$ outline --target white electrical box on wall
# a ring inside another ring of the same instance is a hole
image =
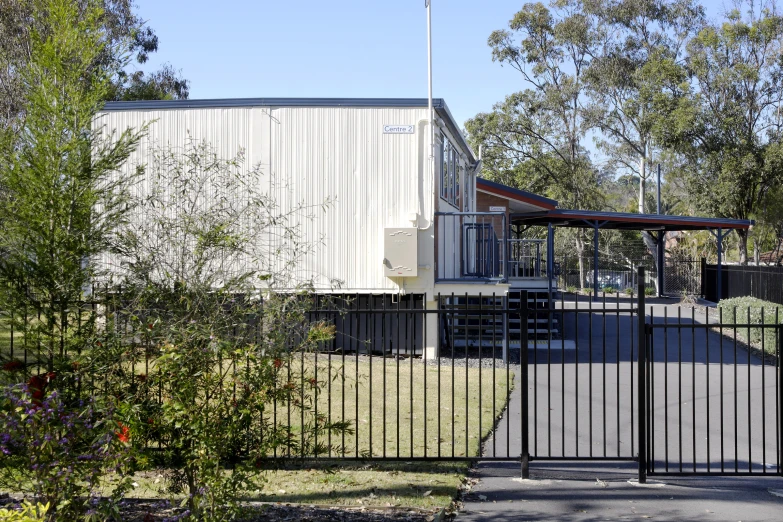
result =
[[[416,228],[386,228],[384,231],[384,272],[386,277],[416,277],[418,262],[417,247],[418,241]]]

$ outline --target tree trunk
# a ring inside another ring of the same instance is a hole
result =
[[[755,266],[759,266],[760,264],[760,250],[758,241],[756,237],[754,236],[753,240],[754,254],[754,260]]]
[[[585,248],[584,244],[583,231],[582,229],[578,229],[576,236],[576,248],[578,257],[579,275],[579,284],[580,290],[584,290],[585,286],[585,267],[584,252]]]
[[[740,258],[739,261],[741,265],[746,266],[748,263],[747,247],[748,239],[748,230],[737,229],[737,233],[739,237],[739,241],[738,245]]]
[[[658,279],[658,245],[649,232],[643,231],[642,234],[642,238],[646,247],[652,256],[652,263],[654,274],[654,279],[656,290],[656,295],[660,294],[661,287],[661,283]]]
[[[639,188],[638,211],[641,215],[645,213],[646,180],[647,175],[646,170],[646,156],[642,155],[640,161],[639,176],[640,174]]]
[[[658,271],[658,250],[656,242],[648,232],[642,231],[642,238],[647,249],[652,256],[652,262],[654,273],[654,278],[656,289],[656,294],[660,294],[660,282],[657,277]],[[646,155],[641,155],[639,168],[640,178],[639,191],[638,210],[640,214],[645,214],[646,181],[647,174],[646,169]]]

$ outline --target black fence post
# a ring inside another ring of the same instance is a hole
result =
[[[529,446],[529,408],[528,401],[529,397],[528,390],[528,307],[528,291],[522,290],[520,294],[520,361],[521,383],[521,410],[520,414],[521,420],[521,470],[523,479],[529,478],[529,465],[530,461]],[[508,339],[508,333],[506,335]]]
[[[783,477],[783,325],[778,325],[777,346],[777,388],[779,397],[777,401],[778,405],[777,417],[778,425],[778,472]]]
[[[638,322],[638,360],[637,367],[638,377],[637,382],[638,388],[637,392],[638,406],[638,456],[638,480],[640,484],[646,483],[647,465],[647,436],[646,427],[647,413],[646,384],[647,348],[647,342],[645,312],[645,297],[644,288],[645,271],[644,267],[638,267],[638,302],[637,306]]]

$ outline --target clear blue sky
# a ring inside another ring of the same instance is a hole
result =
[[[163,62],[169,62],[191,81],[190,98],[274,97],[427,97],[426,11],[422,0],[137,0],[139,14],[156,31],[160,41],[159,51],[143,69],[151,69]],[[507,27],[508,21],[525,2],[520,0],[433,0],[433,96],[445,99],[460,125],[478,112],[487,111],[506,95],[524,88],[518,73],[493,61],[486,39],[493,30]],[[711,17],[721,13],[724,0],[703,1]]]

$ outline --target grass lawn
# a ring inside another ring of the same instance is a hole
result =
[[[245,500],[252,501],[352,506],[409,507],[423,509],[438,509],[447,507],[456,496],[468,470],[468,463],[460,462],[423,463],[419,462],[396,462],[392,463],[378,463],[314,464],[310,467],[272,470],[261,472],[262,487],[255,491],[246,491]],[[156,498],[165,495],[165,473],[149,471],[138,473],[134,478],[137,487],[127,496],[138,498]]]
[[[319,411],[333,421],[346,420],[355,428],[354,433],[331,437],[332,457],[339,460],[298,462],[287,458],[285,447],[278,452],[278,459],[269,464],[278,468],[263,471],[263,488],[246,493],[246,500],[355,506],[393,506],[429,509],[446,507],[456,495],[468,469],[468,462],[425,462],[405,459],[436,456],[475,457],[480,454],[480,441],[488,435],[504,409],[513,384],[513,373],[506,374],[506,367],[480,369],[424,365],[420,359],[402,359],[359,356],[308,355],[290,367],[291,381],[301,378],[303,366],[306,378],[317,375],[321,391],[314,399]],[[137,486],[129,496],[139,498],[167,497],[165,472],[146,470],[135,475]],[[301,411],[285,404],[271,405],[264,415],[280,424],[286,424],[291,415],[291,431],[298,434],[301,424]],[[362,459],[385,456],[401,459],[394,462],[368,462]],[[282,372],[287,378],[288,367]]]
[[[411,458],[442,456],[474,457],[479,455],[481,440],[487,435],[504,408],[513,383],[513,374],[506,375],[505,367],[496,370],[424,365],[420,359],[403,359],[372,357],[347,357],[319,355],[316,359],[310,355],[305,362],[306,374],[316,376],[321,386],[316,402],[318,411],[332,421],[349,421],[355,433],[329,437],[325,440],[334,448],[328,456],[352,458],[382,457]],[[297,432],[301,422],[301,411],[285,404],[278,404],[265,413],[268,419],[278,424],[289,425]],[[292,365],[291,374],[294,382],[301,373],[301,365]],[[287,455],[286,447],[278,455]]]
[[[6,317],[0,314],[0,352],[4,359],[12,358],[11,347],[11,338],[12,340],[10,320]],[[13,334],[15,353],[12,355],[23,356],[22,350],[16,350],[17,346],[21,346],[22,338],[22,334],[14,330]]]

